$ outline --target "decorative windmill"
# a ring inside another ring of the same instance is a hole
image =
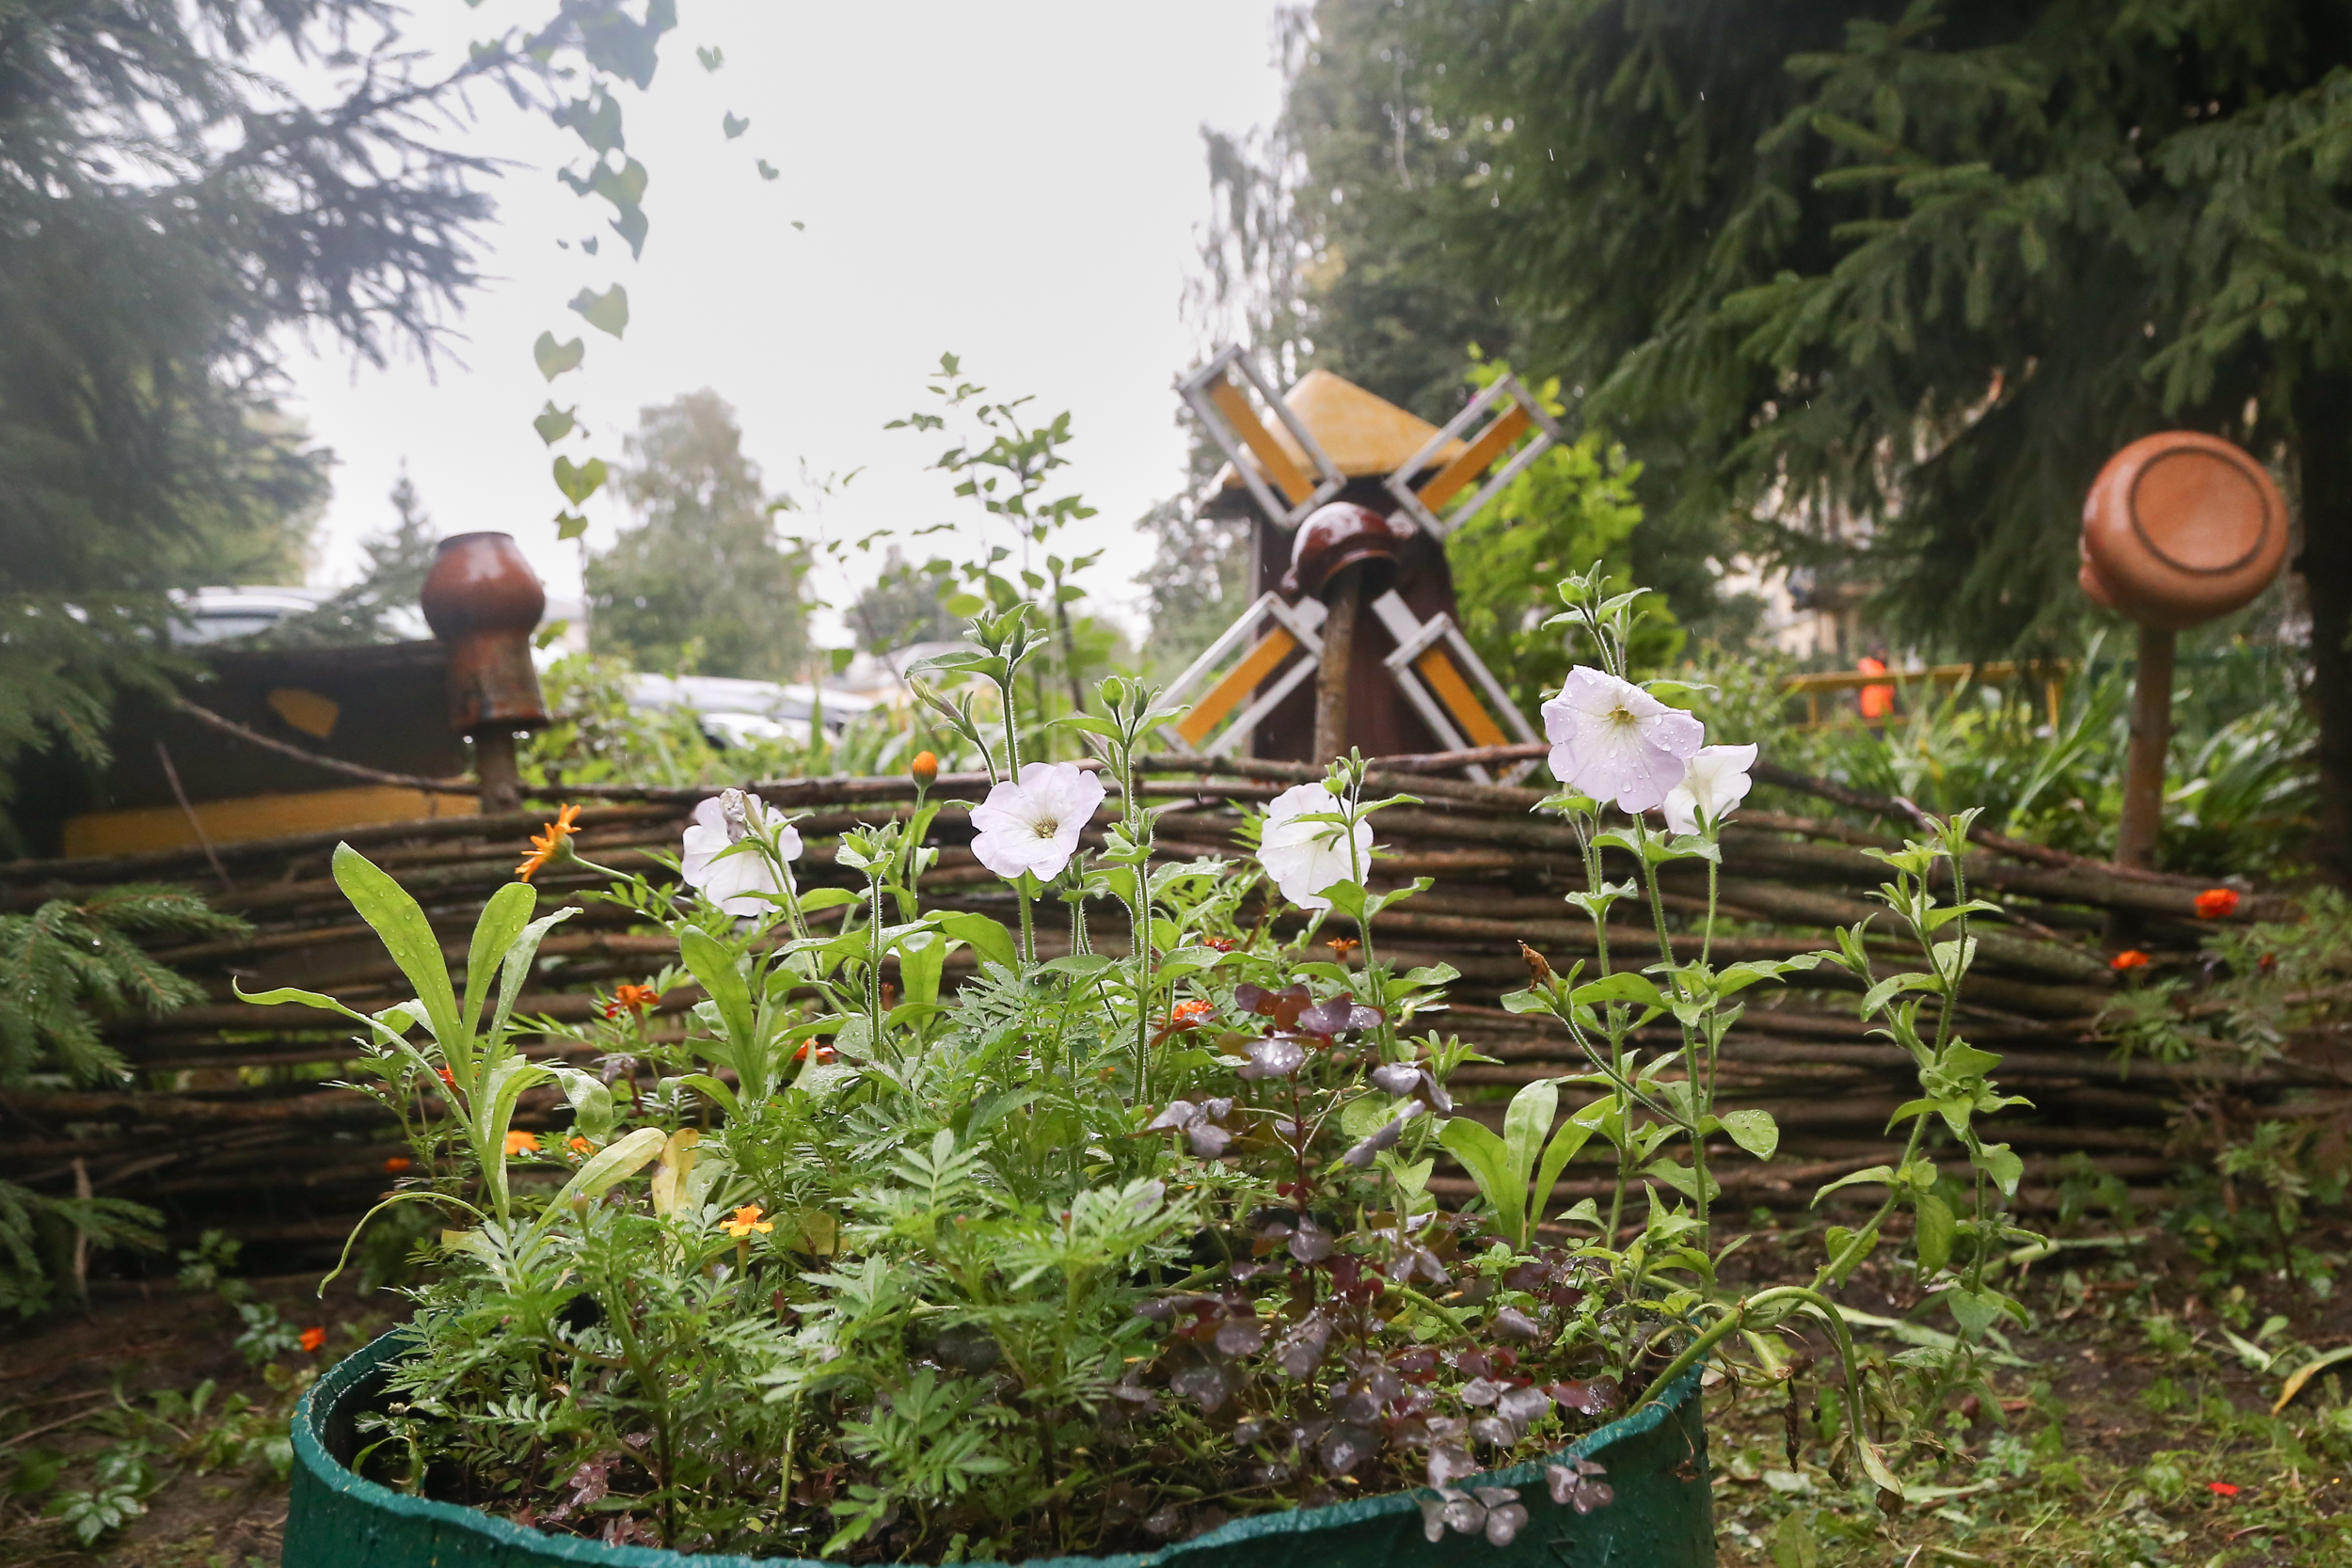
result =
[[[1549,415],[1513,376],[1499,378],[1441,430],[1325,371],[1312,371],[1280,399],[1238,347],[1225,346],[1177,387],[1229,460],[1205,510],[1253,510],[1254,601],[1171,686],[1169,698],[1193,705],[1170,729],[1188,750],[1224,755],[1251,739],[1257,756],[1321,762],[1356,746],[1371,756],[1501,745],[1537,736],[1461,633],[1443,542],[1561,436]]]

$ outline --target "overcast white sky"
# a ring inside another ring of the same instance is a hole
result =
[[[1181,482],[1184,448],[1171,380],[1200,350],[1178,306],[1208,201],[1200,127],[1240,130],[1270,121],[1280,101],[1272,57],[1275,0],[860,5],[685,0],[650,93],[621,89],[630,151],[649,166],[650,235],[640,261],[609,231],[592,259],[575,242],[603,230],[609,205],[577,198],[553,175],[580,150],[576,138],[485,92],[471,145],[518,165],[501,182],[485,287],[460,321],[462,364],[356,369],[340,348],[294,355],[295,408],[339,458],[312,582],[340,584],[358,574],[360,539],[392,521],[386,495],[405,461],[440,533],[499,529],[516,534],[554,593],[578,591],[579,547],[555,540],[548,453],[529,424],[547,400],[580,406],[600,453],[614,458],[639,407],[707,386],[732,403],[771,489],[795,489],[803,462],[818,473],[863,469],[826,513],[834,536],[955,519],[963,507],[924,466],[944,443],[881,427],[925,402],[923,377],[944,350],[961,355],[967,375],[1073,415],[1073,482],[1099,510],[1097,593],[1122,603],[1148,559],[1129,522]],[[545,11],[528,0],[494,0],[470,12],[442,0],[421,0],[413,37],[446,51]],[[632,320],[622,342],[588,328],[564,301],[618,280],[628,288]],[[546,384],[530,345],[548,327],[589,344],[584,368]],[[626,514],[603,494],[589,503],[591,546],[609,542]],[[750,117],[750,132],[731,142],[719,130],[725,111]],[[707,74],[694,46],[723,46],[724,68]],[[754,167],[763,156],[782,173],[769,182]]]

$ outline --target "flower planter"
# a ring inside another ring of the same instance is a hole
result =
[[[1585,1515],[1550,1501],[1542,1464],[1525,1464],[1464,1484],[1515,1486],[1531,1517],[1508,1547],[1455,1533],[1430,1544],[1414,1494],[1391,1494],[1318,1509],[1249,1517],[1150,1553],[1029,1560],[1039,1568],[1398,1568],[1442,1563],[1460,1568],[1697,1568],[1715,1563],[1709,1472],[1695,1369],[1676,1383],[1668,1399],[1593,1433],[1567,1452],[1605,1465],[1615,1500]],[[681,1554],[545,1533],[468,1508],[407,1496],[364,1479],[345,1467],[356,1448],[356,1418],[380,1384],[376,1373],[403,1352],[397,1329],[336,1365],[305,1397],[294,1420],[294,1465],[282,1568],[525,1568],[529,1565],[592,1563],[622,1568],[789,1568],[807,1560]]]

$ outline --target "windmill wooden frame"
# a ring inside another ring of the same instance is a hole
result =
[[[1179,393],[1201,421],[1266,515],[1279,527],[1293,531],[1307,515],[1340,494],[1346,479],[1295,413],[1278,396],[1239,345],[1228,344],[1176,384]],[[1311,477],[1274,437],[1232,377],[1234,371],[1276,417],[1314,467]]]
[[[1278,705],[1320,668],[1325,606],[1310,596],[1292,606],[1272,592],[1263,594],[1174,680],[1165,700],[1181,705],[1190,690],[1216,676],[1201,696],[1179,718],[1164,723],[1187,752],[1206,755],[1229,755]],[[1538,738],[1448,614],[1420,620],[1393,588],[1368,606],[1398,644],[1383,662],[1403,693],[1448,750],[1495,746]],[[1295,651],[1302,656],[1269,682],[1269,678]],[[1467,771],[1483,783],[1490,778],[1485,768],[1473,767]],[[1515,779],[1534,765],[1525,762],[1504,773]],[[1226,667],[1227,658],[1247,643],[1247,651]]]
[[[1404,515],[1439,540],[1470,519],[1545,451],[1565,439],[1552,417],[1515,376],[1506,372],[1480,392],[1413,455],[1382,481]],[[1439,514],[1446,503],[1486,473],[1518,437],[1533,429],[1537,437],[1514,454],[1448,519]],[[1466,448],[1417,488],[1412,482],[1449,445],[1483,420],[1486,422]]]

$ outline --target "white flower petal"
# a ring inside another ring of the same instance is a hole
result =
[[[1016,779],[999,782],[971,816],[976,833],[972,847],[977,858],[990,870],[1010,881],[1028,872],[1043,882],[1059,875],[1076,850],[1080,835],[1107,793],[1100,777],[1071,763],[1031,763],[1024,766]]]
[[[1370,822],[1359,822],[1349,833],[1337,822],[1301,820],[1311,816],[1337,813],[1343,804],[1319,783],[1291,787],[1269,803],[1261,835],[1259,860],[1285,899],[1302,910],[1328,910],[1331,903],[1319,895],[1340,881],[1356,879],[1370,871],[1375,838]]]
[[[1668,706],[1638,686],[1588,666],[1571,670],[1560,693],[1542,706],[1547,736],[1553,743],[1549,761],[1560,783],[1597,799],[1614,800],[1622,811],[1631,814],[1656,808],[1682,777],[1684,761],[1704,744],[1704,727],[1692,715]]]
[[[765,853],[756,847],[728,853],[739,841],[726,811],[732,796],[747,824],[772,834],[783,860],[798,859],[803,847],[797,829],[781,820],[783,814],[754,796],[729,791],[699,801],[682,836],[681,873],[687,883],[699,889],[726,913],[739,917],[759,915],[774,907],[756,894],[782,894],[784,883]]]
[[[1666,796],[1661,806],[1671,829],[1679,834],[1702,832],[1702,823],[1718,823],[1746,797],[1752,783],[1748,773],[1756,760],[1756,745],[1703,747],[1686,761],[1683,777]]]

